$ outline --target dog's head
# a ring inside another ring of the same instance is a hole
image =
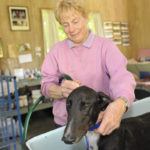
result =
[[[66,104],[68,115],[67,123],[62,140],[66,143],[69,144],[71,144],[79,142],[81,138],[85,135],[87,131],[91,126],[95,125],[96,122],[100,111],[102,111],[106,108],[110,101],[109,97],[105,95],[105,94],[101,92],[97,92],[92,89],[85,86],[80,86],[82,87],[77,88],[68,96]]]

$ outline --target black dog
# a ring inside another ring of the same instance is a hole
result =
[[[85,86],[83,86],[74,90],[68,97],[66,105],[67,105],[68,119],[67,123],[62,140],[67,144],[71,144],[79,142],[80,140],[87,132],[90,127],[95,125],[99,112],[105,109],[109,103],[110,101],[109,97],[107,96],[103,93],[96,92],[92,89]],[[92,131],[89,131],[95,136],[96,134],[96,141],[91,143],[90,139],[95,137],[90,137],[89,141],[90,145],[89,149],[92,150],[150,150],[150,113],[148,113],[137,117],[130,118],[122,120],[121,124],[119,128],[112,132],[112,134],[105,136],[100,136]]]

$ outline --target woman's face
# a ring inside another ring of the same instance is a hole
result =
[[[89,17],[85,18],[77,11],[73,11],[69,10],[71,11],[66,11],[66,12],[62,14],[61,23],[62,26],[64,31],[70,40],[74,42],[77,45],[79,45],[83,43],[87,38],[89,33],[88,30],[87,26],[88,22],[88,18]]]

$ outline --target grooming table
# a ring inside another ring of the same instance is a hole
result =
[[[85,143],[85,139],[83,138],[79,143],[71,145],[64,144],[63,140],[62,142],[61,140],[64,130],[65,127],[61,127],[61,128],[56,129],[46,133],[40,135],[32,138],[26,142],[26,144],[29,149],[30,150],[87,150],[86,144]],[[132,107],[131,108],[123,117],[123,118],[134,117],[143,114],[147,112],[150,112],[150,97],[148,97],[141,100],[137,101],[134,102]]]

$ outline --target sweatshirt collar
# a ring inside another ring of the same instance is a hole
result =
[[[80,45],[83,45],[85,47],[90,48],[92,45],[94,39],[94,35],[90,29],[89,31],[89,35],[86,41],[82,44]],[[67,39],[67,41],[69,49],[70,49],[76,46],[70,39]]]

